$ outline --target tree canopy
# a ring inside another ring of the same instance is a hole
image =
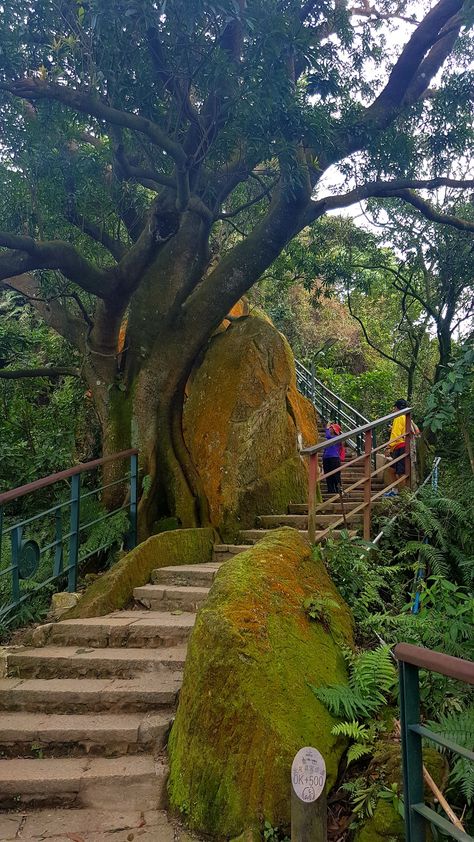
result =
[[[472,72],[469,68],[471,5],[460,0],[440,0],[417,20],[406,3],[383,2],[378,6],[307,0],[168,0],[167,4],[146,0],[6,0],[1,27],[0,81],[2,198],[0,208],[0,280],[30,301],[44,320],[76,348],[103,427],[104,447],[110,451],[134,441],[140,445],[143,472],[151,477],[152,500],[178,512],[183,523],[206,521],[206,505],[182,437],[181,415],[185,384],[197,356],[224,315],[267,269],[294,235],[328,212],[368,198],[398,198],[429,218],[466,233],[474,230],[472,218],[438,209],[422,192],[445,185],[456,191],[474,187],[461,165],[472,144]],[[335,191],[325,188],[335,165],[344,176],[344,186]],[[145,518],[148,528],[156,512],[148,512]]]

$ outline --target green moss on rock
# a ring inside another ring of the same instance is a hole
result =
[[[337,640],[352,645],[352,617],[321,562],[313,561],[309,544],[294,529],[282,528],[220,567],[207,601],[199,613],[190,641],[178,711],[168,745],[170,761],[169,793],[171,805],[186,815],[190,827],[220,837],[234,837],[268,819],[274,827],[290,825],[290,766],[296,751],[304,745],[315,745],[326,758],[329,789],[334,783],[345,742],[330,733],[334,721],[307,684],[344,683],[347,679],[344,662]],[[303,608],[304,599],[316,593],[332,598],[338,605],[331,609],[331,633],[326,632],[321,624],[309,620]]]
[[[134,588],[147,584],[154,569],[170,565],[205,563],[211,561],[214,541],[214,532],[212,528],[197,529],[197,528],[162,532],[149,538],[121,559],[87,588],[76,607],[66,614],[66,619],[102,616],[112,611],[125,607],[132,597]]]

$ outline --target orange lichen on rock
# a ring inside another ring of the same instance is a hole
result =
[[[194,372],[184,413],[184,431],[186,441],[202,481],[209,504],[212,524],[219,528],[224,538],[233,540],[241,527],[253,526],[257,515],[284,512],[290,502],[304,502],[307,495],[307,476],[305,463],[298,454],[297,441],[300,433],[305,444],[312,444],[317,442],[317,419],[313,406],[297,392],[294,360],[287,341],[268,320],[253,314],[230,323],[228,329],[214,337],[199,368]]]

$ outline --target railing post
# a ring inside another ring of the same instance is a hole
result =
[[[133,549],[137,544],[138,516],[138,454],[132,454],[130,460],[130,510],[129,514],[130,520],[129,545],[128,549]]]
[[[308,493],[308,535],[311,544],[315,543],[316,537],[316,495],[319,472],[318,457],[318,453],[310,454],[309,460]]]
[[[314,360],[312,360],[311,363],[311,400],[314,404],[315,400],[315,371]]]
[[[15,606],[19,603],[20,599],[19,570],[19,563],[22,539],[22,527],[18,526],[12,530],[11,537],[12,559],[12,602]]]
[[[71,477],[71,489],[70,504],[71,508],[70,517],[69,559],[68,584],[68,592],[75,592],[77,588],[78,568],[79,535],[80,519],[80,485],[81,479],[80,474],[76,474]]]
[[[400,696],[400,716],[404,793],[405,829],[405,836],[406,842],[425,842],[425,823],[423,818],[412,809],[413,805],[422,803],[424,799],[422,747],[422,737],[410,730],[410,725],[419,725],[420,717],[420,705],[418,667],[400,661],[399,666]]]
[[[405,417],[406,421],[405,428],[405,449],[404,472],[407,476],[407,487],[412,488],[412,476],[411,453],[412,425],[411,427],[411,413],[407,412]]]
[[[364,540],[370,541],[371,529],[371,478],[372,468],[371,464],[372,446],[372,430],[365,431],[364,470],[364,501],[363,528]]]

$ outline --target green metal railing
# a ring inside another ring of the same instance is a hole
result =
[[[314,370],[310,370],[297,360],[295,360],[296,376],[298,390],[313,403],[323,422],[335,421],[339,424],[343,433],[349,432],[355,429],[370,423],[370,421],[357,410],[333,392],[321,381],[315,377]],[[360,455],[363,451],[363,435],[356,435],[348,440],[348,444]]]
[[[422,725],[420,716],[419,669],[429,670],[474,685],[474,662],[454,657],[409,644],[398,644],[393,651],[399,663],[400,687],[400,716],[403,770],[406,842],[425,842],[427,823],[431,823],[443,833],[460,842],[473,842],[474,838],[457,827],[425,804],[424,799],[422,739],[426,738],[454,753],[464,757],[474,762],[474,752],[456,744]]]
[[[76,591],[80,565],[89,558],[109,548],[113,544],[110,540],[92,550],[81,553],[81,541],[93,527],[124,511],[128,512],[127,548],[132,549],[137,543],[138,465],[138,450],[127,450],[107,457],[78,465],[72,468],[0,494],[0,622],[6,625],[13,620],[20,607],[40,591],[59,584],[70,592]],[[46,509],[24,518],[14,517],[10,512],[20,499],[45,489],[50,489],[53,496],[60,497],[65,482],[69,484],[67,498],[58,502]],[[81,505],[88,498],[95,498],[99,501],[104,492],[116,487],[125,503],[85,523],[81,522]],[[105,484],[92,487],[81,482],[83,475],[98,471],[109,463],[128,461],[130,468],[127,473]],[[42,545],[32,534],[46,518],[50,528],[43,529],[44,534],[55,537]],[[49,569],[45,578],[37,582],[40,565]],[[9,540],[9,552],[5,546]],[[124,490],[128,485],[128,495]],[[64,523],[69,524],[64,531]]]

